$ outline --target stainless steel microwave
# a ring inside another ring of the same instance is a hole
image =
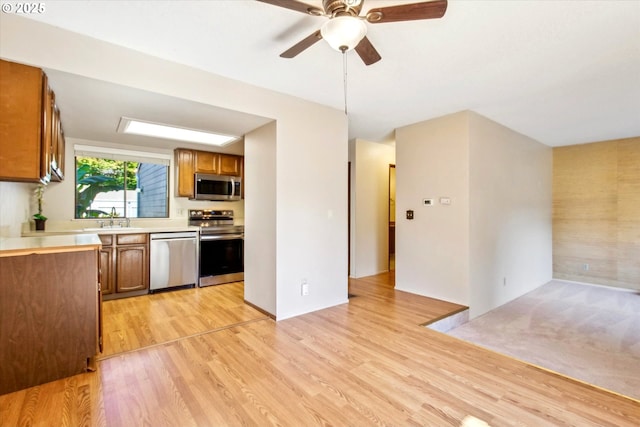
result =
[[[195,176],[195,200],[222,201],[241,200],[241,177],[237,176],[231,176],[207,174],[197,174]]]

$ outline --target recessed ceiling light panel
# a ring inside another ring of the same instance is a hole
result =
[[[119,133],[140,135],[144,136],[175,140],[199,143],[218,146],[223,146],[240,138],[238,136],[234,136],[214,133],[206,131],[181,127],[129,118],[127,117],[121,117],[117,130]]]

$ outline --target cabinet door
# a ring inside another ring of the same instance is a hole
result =
[[[129,246],[120,246],[116,247],[116,293],[148,289],[148,254],[147,245],[133,245]]]
[[[51,159],[51,177],[52,181],[62,181],[64,178],[64,174],[63,170],[64,166],[64,146],[65,142],[60,117],[60,113],[58,108],[54,103],[53,108],[52,122],[51,139],[51,151],[50,155]]]
[[[52,146],[54,142],[53,133],[55,124],[54,111],[55,95],[48,85],[48,79],[45,73],[43,75],[43,79],[42,120],[42,127],[40,163],[40,176],[42,180],[48,182],[51,178]]]
[[[219,174],[224,175],[241,176],[241,156],[222,154],[220,154],[220,162],[219,160],[220,168]]]
[[[216,153],[200,151],[195,151],[195,172],[200,173],[219,174],[219,165],[220,155]]]
[[[177,197],[187,197],[194,198],[194,150],[178,149],[175,152],[175,159],[177,170],[176,174],[177,180]]]
[[[58,137],[57,154],[58,162],[59,176],[60,180],[64,180],[65,158],[65,154],[66,142],[64,132],[62,125],[61,119],[60,118],[58,123],[59,127]]]
[[[41,168],[41,157],[46,155],[43,151],[43,109],[43,102],[48,95],[43,93],[43,86],[44,74],[40,69],[3,60],[0,60],[0,166],[0,180],[38,182],[43,176]]]
[[[113,258],[114,252],[112,247],[103,247],[100,251],[100,256],[99,260],[100,264],[100,280],[102,292],[103,295],[113,294],[114,290],[114,286],[113,282],[114,272]]]

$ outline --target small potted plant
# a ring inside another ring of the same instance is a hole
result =
[[[33,216],[35,224],[35,229],[38,231],[45,231],[45,224],[47,217],[42,214],[43,195],[45,190],[45,184],[39,184],[34,191],[37,201],[38,209],[38,213],[34,214]]]

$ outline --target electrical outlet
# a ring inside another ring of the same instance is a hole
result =
[[[582,263],[582,270],[585,271],[589,271],[590,266],[589,265],[588,263],[584,263],[583,265]]]
[[[309,286],[304,278],[301,283],[301,295],[304,296],[308,296],[309,294]]]

